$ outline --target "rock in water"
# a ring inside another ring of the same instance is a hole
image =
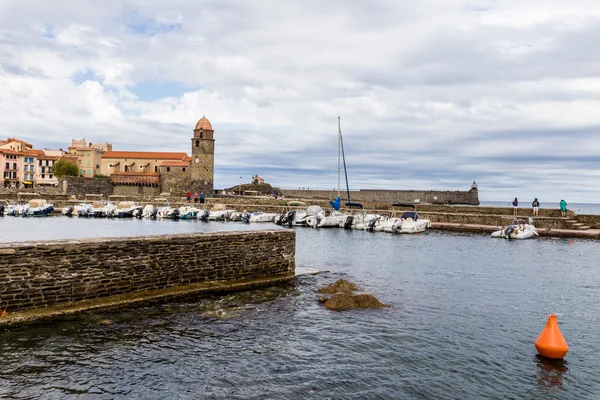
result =
[[[354,284],[350,282],[343,279],[339,279],[333,284],[325,287],[318,290],[319,293],[332,294],[340,293],[344,293],[351,294],[356,291],[360,291],[360,289]]]
[[[329,309],[335,311],[342,311],[354,309],[369,309],[388,308],[389,306],[380,302],[377,298],[369,294],[351,294],[338,292],[325,301],[324,305]]]

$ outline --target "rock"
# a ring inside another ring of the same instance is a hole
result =
[[[344,311],[354,309],[370,309],[389,308],[389,306],[380,302],[377,298],[369,294],[359,294],[337,293],[325,301],[324,305],[329,309],[335,311]]]
[[[339,279],[333,284],[325,287],[318,290],[319,293],[331,294],[340,293],[344,293],[351,294],[356,291],[360,291],[360,289],[354,284],[350,282],[343,279]]]

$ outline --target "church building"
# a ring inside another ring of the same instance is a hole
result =
[[[107,151],[102,157],[101,166],[102,174],[109,175],[114,185],[142,186],[153,186],[160,187],[160,193],[167,193],[182,197],[186,192],[212,194],[214,187],[214,153],[215,145],[213,128],[209,120],[204,115],[195,126],[191,143],[191,157],[186,153],[164,152]]]

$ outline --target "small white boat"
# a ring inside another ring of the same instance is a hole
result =
[[[111,217],[115,215],[116,205],[110,202],[98,201],[94,201],[92,204],[92,217],[96,218],[100,218]]]
[[[28,202],[28,208],[26,214],[29,216],[42,216],[47,215],[53,212],[53,205],[42,199],[33,199]]]
[[[365,212],[357,212],[355,215],[346,217],[345,222],[344,220],[343,225],[344,229],[352,229],[365,230],[369,228],[369,226],[375,226],[381,215],[373,214],[369,214]]]
[[[92,205],[88,203],[82,203],[75,207],[78,216],[81,217],[91,217],[92,215]]]
[[[306,211],[300,210],[290,210],[280,215],[276,218],[275,223],[279,225],[296,226],[307,226],[307,221],[308,215]]]
[[[427,228],[431,228],[431,224],[430,220],[426,219],[421,219],[416,211],[411,211],[407,212],[404,212],[401,218],[400,230],[395,231],[401,233],[406,233],[411,234],[424,232]]]
[[[507,227],[494,232],[491,235],[492,238],[496,238],[515,239],[520,240],[529,239],[539,235],[537,231],[530,218],[529,223],[522,220],[513,220],[511,224]]]
[[[229,220],[230,216],[231,215],[237,211],[231,209],[229,210],[213,210],[209,211],[209,216],[208,214],[207,220],[212,221],[216,221]]]
[[[262,211],[256,211],[258,212],[251,213],[248,222],[255,223],[275,222],[274,221],[276,217],[278,215],[274,213],[266,213]]]
[[[140,207],[136,205],[136,203],[132,201],[121,201],[117,204],[115,212],[115,216],[119,218],[132,218],[135,211]]]
[[[1,200],[0,201],[0,217],[3,217],[8,211],[9,206],[10,208],[10,204],[7,202],[9,201]]]
[[[198,208],[191,206],[183,206],[179,208],[180,213],[179,214],[179,218],[182,219],[198,219],[198,216],[200,211]]]

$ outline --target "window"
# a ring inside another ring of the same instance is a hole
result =
[[[17,163],[13,163],[13,169],[16,170],[17,168]]]
[[[166,168],[167,172],[170,172],[170,167],[168,167]]]
[[[91,171],[89,168],[87,171],[88,176],[89,175],[91,175]]]
[[[128,165],[125,165],[124,167],[124,171],[127,172],[128,172]]]
[[[17,173],[15,172],[12,173],[12,178],[15,179],[17,178]]]
[[[39,160],[39,165],[42,166],[42,160]],[[47,160],[46,163],[48,162]]]
[[[185,166],[184,168],[183,166],[182,171],[185,172],[186,170]]]
[[[52,173],[50,176],[49,174],[49,178],[52,179],[53,177]]]
[[[195,143],[195,147],[199,147],[199,140],[196,140]]]
[[[83,174],[83,170],[81,168],[80,170],[80,174]]]
[[[45,179],[45,174],[42,174],[41,177],[43,179]]]
[[[91,165],[91,160],[88,159],[88,166]]]
[[[10,169],[10,163],[8,162],[6,162],[5,167],[5,169]]]
[[[52,173],[52,167],[48,167],[47,171],[48,173]]]
[[[46,166],[50,165],[49,164],[49,160],[46,160]]]
[[[159,172],[158,171],[158,167],[159,166],[155,165],[154,170],[155,173]]]
[[[44,174],[45,172],[45,167],[41,167],[41,173]]]

